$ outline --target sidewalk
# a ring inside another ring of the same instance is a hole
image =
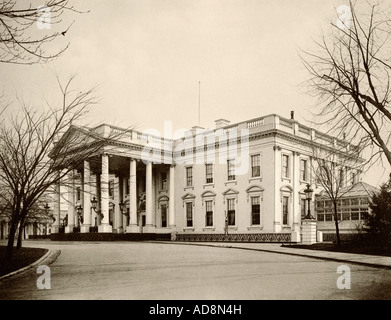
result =
[[[336,261],[346,263],[350,263],[373,267],[391,269],[391,257],[370,255],[359,254],[318,250],[294,248],[286,246],[282,248],[281,243],[246,243],[200,242],[168,242],[175,244],[208,246],[239,249],[246,250],[250,250],[292,255],[305,257],[309,257],[317,259]]]

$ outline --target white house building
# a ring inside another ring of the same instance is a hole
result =
[[[313,156],[313,147],[341,152],[356,150],[355,146],[297,122],[292,115],[290,119],[272,114],[234,124],[224,119],[217,120],[215,129],[194,127],[181,138],[175,139],[120,128],[105,124],[92,128],[72,126],[57,142],[54,151],[64,144],[75,143],[74,148],[65,156],[70,157],[79,153],[80,147],[75,141],[87,141],[92,145],[96,139],[101,139],[102,145],[86,157],[69,176],[67,184],[68,209],[64,234],[85,233],[120,234],[161,234],[170,235],[179,240],[206,240],[211,241],[226,238],[236,241],[300,241],[302,213],[308,210],[304,191],[307,184],[314,185],[313,169],[316,165]],[[60,229],[60,186],[56,186],[55,200],[51,206],[56,219],[51,232],[58,233]],[[347,165],[347,170],[355,171]],[[315,215],[312,201],[311,208]]]

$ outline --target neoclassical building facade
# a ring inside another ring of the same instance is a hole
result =
[[[92,128],[72,126],[59,140],[54,148],[75,141],[88,139],[93,144],[95,139],[102,138],[104,142],[67,175],[66,183],[56,185],[52,204],[55,220],[51,233],[127,233],[150,234],[172,234],[178,239],[212,239],[225,235],[244,240],[248,239],[280,241],[299,241],[303,214],[309,210],[304,191],[308,183],[315,188],[313,169],[316,165],[313,156],[314,147],[337,151],[341,154],[356,147],[299,123],[293,118],[285,118],[274,114],[233,124],[223,119],[216,120],[216,127],[212,129],[194,127],[186,132],[183,137],[176,139],[112,126],[105,124]],[[66,197],[66,216],[61,216],[61,200]],[[76,144],[68,153],[68,158],[79,152]],[[346,170],[355,171],[347,163]]]

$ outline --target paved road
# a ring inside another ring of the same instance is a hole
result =
[[[36,283],[39,276],[36,272],[36,267],[28,272],[0,281],[0,299],[161,299],[208,299],[215,300],[244,299],[248,300],[275,299],[391,299],[391,270],[348,264],[351,271],[351,290],[342,290],[337,288],[337,278],[342,275],[337,273],[337,269],[342,263],[317,259],[265,252],[215,247],[174,244],[170,243],[106,242],[98,243],[26,241],[24,245],[61,250],[60,256],[50,265],[51,275],[51,290],[38,290]]]

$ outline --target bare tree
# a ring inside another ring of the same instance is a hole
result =
[[[58,81],[61,92],[61,104],[58,108],[54,108],[48,103],[45,110],[41,111],[22,105],[19,112],[10,114],[0,125],[0,188],[7,191],[7,207],[10,214],[10,230],[7,249],[7,257],[9,261],[12,257],[15,235],[18,225],[24,226],[29,216],[29,212],[33,210],[51,186],[66,178],[69,172],[80,167],[84,160],[95,154],[110,140],[116,139],[127,131],[112,133],[105,137],[81,126],[75,127],[76,122],[81,121],[90,108],[97,102],[92,89],[84,92],[71,90],[72,77],[64,86]],[[59,144],[55,142],[66,132],[67,136],[66,143]]]
[[[69,4],[69,0],[48,0],[42,5],[38,7],[34,7],[31,2],[18,2],[14,0],[7,0],[0,3],[0,62],[22,64],[32,64],[40,62],[45,62],[61,55],[69,47],[69,42],[61,45],[61,47],[56,49],[50,48],[50,44],[56,39],[63,40],[71,25],[69,22],[65,27],[62,23],[62,18],[65,11],[81,12],[76,10]],[[61,28],[58,31],[55,27]]]
[[[341,243],[339,228],[340,219],[338,215],[340,201],[352,188],[357,181],[357,178],[365,163],[363,159],[360,156],[359,148],[357,146],[353,146],[346,144],[345,150],[341,151],[333,149],[320,148],[314,147],[313,150],[313,159],[311,171],[312,171],[315,182],[315,184],[323,189],[322,197],[331,201],[333,217],[335,222],[337,245]]]
[[[391,150],[390,146],[391,132],[391,107],[390,103],[391,93],[390,81],[391,63],[391,44],[390,40],[391,32],[390,8],[365,2],[355,3],[349,2],[350,16],[345,21],[335,20],[340,23],[332,23],[331,33],[327,36],[323,35],[320,41],[314,41],[318,49],[311,52],[303,51],[301,56],[303,63],[310,75],[307,83],[310,87],[310,92],[319,98],[318,108],[314,112],[317,124],[327,125],[334,134],[340,137],[344,136],[351,141],[359,142],[375,148],[372,157],[379,157],[384,154],[389,164],[391,164]]]

